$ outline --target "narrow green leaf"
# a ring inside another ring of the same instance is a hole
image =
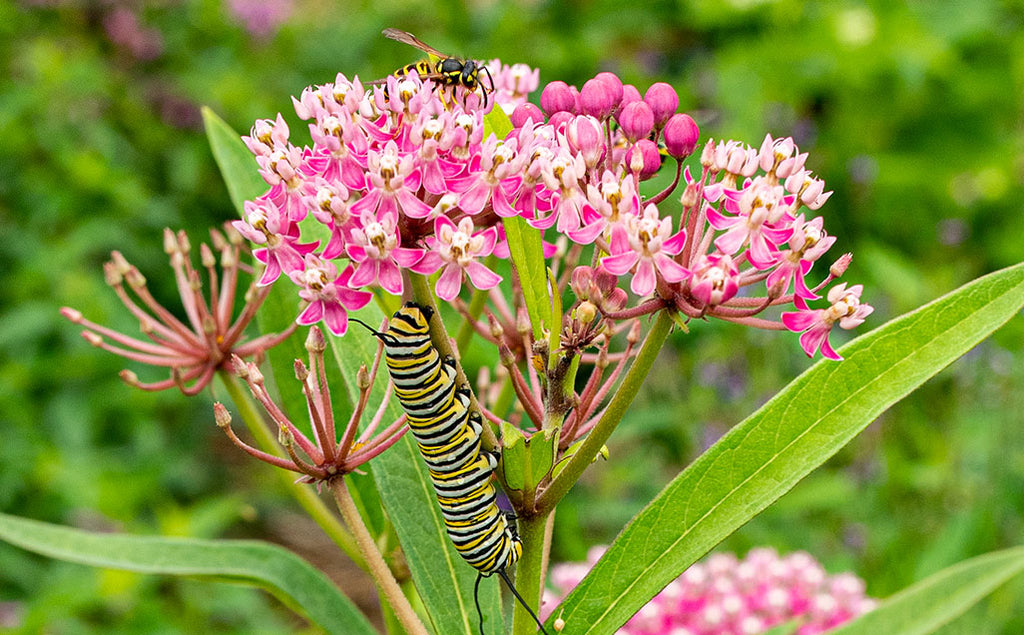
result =
[[[523,218],[515,216],[502,219],[513,265],[517,271],[526,306],[530,319],[535,340],[540,340],[542,336],[542,329],[550,329],[550,319],[551,311],[547,283],[546,267],[544,263],[542,237],[540,231],[528,225]]]
[[[477,620],[473,597],[477,572],[459,556],[447,535],[431,481],[413,437],[408,434],[369,464],[384,506],[401,544],[416,587],[429,615],[434,631],[439,635],[463,633],[475,634]],[[354,324],[351,331],[341,338],[330,338],[337,360],[345,375],[353,379],[361,363],[371,364],[378,343],[370,334],[357,332]],[[480,601],[488,632],[494,631],[493,623],[502,624],[499,588],[495,579],[481,584]],[[381,401],[388,382],[387,370],[382,363],[369,398],[368,411],[375,412]],[[384,314],[373,303],[356,316],[374,326],[379,325]],[[392,397],[384,413],[382,428],[403,415],[398,399]]]
[[[505,482],[510,490],[522,491],[525,487],[526,481],[525,472],[526,450],[525,437],[517,427],[507,422],[502,422],[501,426],[502,450],[502,465],[504,472]]]
[[[231,200],[240,216],[242,215],[244,202],[255,198],[266,192],[269,186],[258,173],[258,167],[252,154],[241,140],[241,136],[208,107],[204,106],[202,112],[206,134],[214,157],[228,190]]]
[[[8,515],[0,514],[0,538],[27,550],[57,559],[99,567],[155,574],[179,575],[245,583],[263,588],[329,633],[374,635],[375,631],[363,615],[324,574],[295,554],[279,546],[255,541],[232,541],[158,537],[89,532]]]
[[[947,568],[885,600],[873,611],[831,632],[834,635],[876,635],[880,633],[898,633],[902,635],[914,635],[931,633],[961,614],[1004,582],[1024,571],[1024,547],[1018,547],[975,557]]]
[[[563,602],[564,617],[571,632],[612,633],[674,578],[714,546],[793,487],[802,478],[834,454],[881,413],[989,335],[1019,311],[1024,302],[1024,264],[985,276],[915,311],[889,322],[843,347],[844,362],[818,362],[696,460],[635,517],[585,579]]]

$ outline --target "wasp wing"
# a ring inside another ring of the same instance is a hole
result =
[[[449,57],[436,49],[426,44],[410,33],[392,28],[386,28],[381,32],[385,37],[414,47],[432,56],[442,59]]]

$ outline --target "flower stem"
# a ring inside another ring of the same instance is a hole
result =
[[[354,537],[340,522],[336,516],[318,496],[311,487],[294,484],[294,474],[284,470],[274,470],[289,493],[319,526],[332,541],[339,546],[346,555],[364,571],[368,571],[367,565],[359,550]],[[276,435],[271,433],[248,392],[242,387],[240,378],[222,370],[219,375],[227,392],[258,446],[265,451],[273,453],[278,446]]]
[[[636,358],[602,416],[586,438],[582,445],[563,470],[537,500],[536,507],[538,513],[544,514],[547,510],[552,510],[578,479],[600,450],[627,410],[641,387],[671,330],[673,320],[668,310],[662,310],[658,314]]]
[[[328,482],[343,518],[351,531],[368,566],[368,571],[375,582],[382,599],[387,603],[407,635],[428,635],[427,630],[413,609],[404,593],[385,562],[373,538],[366,527],[355,505],[343,476],[332,477]]]
[[[515,586],[520,595],[529,604],[531,609],[536,613],[539,607],[544,564],[549,545],[545,542],[547,525],[549,514],[519,519],[519,531],[523,544],[523,552],[516,567]],[[513,613],[513,635],[533,635],[538,631],[533,617],[517,602]]]

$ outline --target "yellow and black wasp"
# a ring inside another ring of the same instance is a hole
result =
[[[426,44],[410,33],[392,28],[386,28],[382,33],[387,38],[410,45],[427,54],[429,58],[404,66],[392,74],[399,77],[414,73],[424,80],[430,80],[443,87],[455,88],[461,86],[473,91],[479,88],[483,94],[483,105],[486,109],[488,94],[494,90],[493,79],[487,67],[481,62],[446,55]],[[481,72],[487,76],[487,84],[481,81]],[[385,80],[379,80],[371,84],[382,83]]]

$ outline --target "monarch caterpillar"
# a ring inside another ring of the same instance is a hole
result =
[[[364,324],[384,345],[385,359],[397,397],[406,413],[408,423],[427,465],[448,534],[459,554],[479,572],[474,589],[474,597],[480,618],[480,631],[483,632],[483,618],[478,599],[479,584],[482,578],[497,573],[546,635],[542,624],[511,583],[506,570],[518,561],[523,549],[513,521],[496,505],[496,491],[491,479],[499,455],[481,450],[480,436],[483,424],[479,413],[471,411],[468,388],[456,387],[457,372],[454,358],[442,359],[430,340],[429,323],[434,310],[409,303],[395,313],[386,331],[379,332]]]

